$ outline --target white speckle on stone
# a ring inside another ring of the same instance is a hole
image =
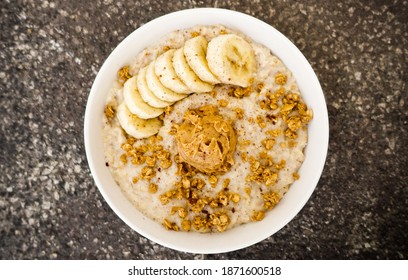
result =
[[[58,191],[54,191],[54,195],[53,193],[54,199],[58,201],[60,198]]]
[[[79,173],[81,170],[81,169],[80,165],[75,165],[74,167],[74,171],[75,173]]]
[[[47,33],[42,29],[41,28],[38,32],[38,34],[42,37],[46,37],[47,35]]]
[[[74,60],[76,64],[77,63],[79,66],[81,63],[81,59],[80,59],[76,57]]]
[[[0,72],[0,79],[4,79],[6,76],[5,72]]]
[[[333,102],[332,104],[334,108],[339,109],[340,107],[340,106],[337,102]]]
[[[361,80],[361,74],[362,76],[361,72],[355,72],[354,75],[356,80],[359,81]]]
[[[51,203],[48,201],[43,201],[42,205],[42,209],[47,210],[51,208]]]
[[[386,108],[386,104],[382,102],[383,103],[378,103],[378,107],[383,109]]]
[[[60,15],[64,17],[67,17],[69,15],[67,11],[66,13],[66,11],[61,9],[62,10],[59,10]]]

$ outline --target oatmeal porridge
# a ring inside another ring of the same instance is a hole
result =
[[[143,51],[128,65],[119,70],[117,81],[109,93],[103,119],[103,132],[106,162],[115,180],[125,195],[140,212],[173,231],[221,232],[242,224],[262,220],[282,198],[293,182],[299,178],[298,170],[304,159],[304,149],[307,144],[307,124],[312,120],[312,112],[304,102],[294,77],[284,64],[265,47],[253,41],[244,34],[220,25],[212,26],[198,26],[188,29],[175,31]]]

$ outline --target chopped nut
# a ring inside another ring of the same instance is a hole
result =
[[[241,140],[239,143],[240,146],[249,146],[251,143],[251,141],[249,140]]]
[[[217,95],[217,91],[213,90],[210,92],[208,93],[213,97],[211,98],[215,98]]]
[[[272,123],[274,126],[277,122],[277,117],[274,115],[268,114],[267,116],[266,114],[266,119]]]
[[[286,121],[287,124],[289,129],[293,131],[295,131],[299,129],[302,125],[302,122],[299,116],[296,115],[294,116],[289,117]]]
[[[265,216],[265,212],[263,211],[254,211],[253,215],[251,216],[251,220],[254,221],[259,221],[263,220]]]
[[[123,81],[124,82],[131,78],[132,77],[129,72],[129,66],[125,66],[121,68],[118,72],[119,79]]]
[[[106,104],[105,111],[105,115],[108,119],[112,119],[115,115],[115,111],[113,107],[113,106],[108,104],[107,106]]]
[[[165,205],[169,203],[170,202],[170,198],[165,195],[161,195],[160,194],[159,199],[163,206],[164,205]]]
[[[170,47],[166,45],[166,46],[163,47],[163,51],[165,52],[171,49],[170,48]]]
[[[215,175],[211,175],[208,180],[210,181],[208,182],[212,185],[215,185],[216,184],[218,180],[216,176]]]
[[[217,196],[219,203],[220,203],[225,206],[228,204],[229,200],[228,196],[227,195],[224,191],[220,191],[217,195]]]
[[[264,208],[268,210],[269,210],[276,206],[275,205],[279,202],[280,198],[278,194],[274,192],[266,194],[263,195],[264,204]]]
[[[126,142],[122,144],[121,147],[123,150],[127,152],[133,150],[133,146]]]
[[[132,164],[137,165],[143,164],[145,161],[145,157],[143,156],[139,156],[141,155],[136,154],[131,161]]]
[[[275,140],[273,139],[265,139],[261,141],[262,145],[264,146],[266,150],[271,150],[275,143]]]
[[[281,109],[280,110],[281,114],[283,112],[289,112],[294,108],[296,104],[294,103],[292,104],[287,104],[283,105]]]
[[[182,179],[182,186],[187,189],[190,188],[191,184],[189,179],[185,177],[185,178]]]
[[[208,199],[204,198],[201,198],[197,200],[195,204],[191,205],[191,210],[196,213],[197,213],[201,212],[208,203],[209,202]]]
[[[282,159],[279,164],[276,164],[275,167],[277,170],[280,170],[284,168],[286,164],[286,161]]]
[[[219,206],[219,202],[218,199],[213,199],[209,204],[211,208],[217,208]]]
[[[288,143],[289,147],[293,147],[292,148],[296,146],[297,144],[297,142],[295,141],[289,141]]]
[[[156,193],[158,189],[158,186],[156,184],[150,183],[149,185],[148,192],[151,193]]]
[[[137,177],[133,177],[132,179],[132,183],[135,184],[138,182],[138,178]]]
[[[154,167],[156,164],[156,158],[148,156],[149,157],[146,157],[145,161],[147,165],[147,166],[152,167]]]
[[[179,229],[176,223],[173,223],[169,221],[166,219],[164,219],[164,224],[163,222],[164,227],[168,230],[171,230],[178,231]]]
[[[184,208],[183,207],[179,207],[178,211],[177,211],[180,218],[186,218],[188,214],[188,211]]]
[[[172,106],[167,106],[166,108],[165,106],[165,111],[164,111],[166,115],[168,115],[173,111],[174,107]]]
[[[200,33],[196,31],[193,31],[190,33],[191,37],[196,37],[200,35]]]
[[[156,173],[153,169],[154,168],[148,167],[143,167],[140,175],[140,178],[145,179],[150,179],[154,177]]]
[[[231,198],[231,201],[234,203],[236,203],[240,201],[240,195],[238,193],[234,193]]]
[[[228,101],[224,99],[222,99],[218,101],[218,105],[221,107],[227,107],[228,105]]]
[[[297,172],[294,172],[292,175],[294,179],[295,180],[299,180],[300,176]]]
[[[251,188],[250,187],[246,187],[244,190],[246,194],[247,192],[247,195],[250,195],[251,193]]]
[[[280,129],[276,129],[272,130],[268,130],[264,133],[271,135],[269,136],[276,138],[274,137],[278,137],[282,133]]]
[[[221,29],[219,33],[221,35],[228,34],[228,33],[225,29]]]
[[[289,129],[288,128],[285,132],[285,136],[291,139],[295,139],[297,138],[297,134],[296,132]]]
[[[130,138],[126,138],[128,139],[126,140],[128,144],[134,146],[132,145],[136,142],[136,138],[132,137],[128,137]]]
[[[258,115],[256,119],[257,124],[262,128],[265,128],[266,126],[266,124],[263,117],[260,115]]]
[[[267,176],[264,176],[265,184],[266,186],[270,186],[276,183],[278,176],[277,172]]]
[[[282,85],[286,84],[287,80],[287,76],[286,75],[282,73],[279,73],[275,75],[275,83],[280,84],[278,85]]]
[[[260,82],[262,83],[259,83],[256,87],[256,89],[259,91],[257,92],[261,92],[264,87],[264,83]]]
[[[121,162],[125,164],[127,163],[127,155],[126,154],[122,154],[120,157]]]
[[[226,178],[223,183],[223,188],[227,188],[229,185],[231,180],[228,178]]]
[[[225,231],[228,226],[230,222],[228,215],[222,212],[217,212],[210,215],[210,223],[217,228],[218,231],[221,232]]]
[[[207,224],[207,220],[204,217],[200,216],[195,216],[193,219],[193,225],[196,230],[199,230],[203,228],[205,229]]]
[[[169,168],[171,166],[172,162],[171,160],[164,160],[160,161],[160,166],[165,169]]]
[[[231,87],[229,91],[228,92],[229,95],[234,97],[241,98],[246,97],[250,95],[252,91],[252,88],[248,87],[246,88],[236,87]]]
[[[244,115],[244,110],[240,108],[236,107],[238,108],[235,108],[234,110],[236,114],[236,118],[239,119],[243,119]]]
[[[185,231],[190,231],[191,227],[191,222],[188,220],[183,220],[181,223],[181,228]]]
[[[172,124],[172,125],[168,133],[170,134],[168,135],[175,135],[177,133],[178,125],[176,124]]]
[[[260,108],[263,109],[267,109],[267,101],[265,100],[261,100],[260,103]]]

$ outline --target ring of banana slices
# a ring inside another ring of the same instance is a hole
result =
[[[128,79],[125,83],[123,89],[124,101],[117,107],[117,114],[120,125],[128,134],[138,139],[150,137],[158,132],[162,125],[158,116],[164,113],[165,107],[169,106],[193,93],[204,93],[212,91],[216,84],[225,84],[246,87],[251,84],[256,67],[256,62],[254,52],[250,44],[243,38],[234,34],[224,34],[216,37],[208,42],[204,36],[196,36],[186,41],[182,48],[168,50],[159,56],[147,66],[139,70],[138,74]]]

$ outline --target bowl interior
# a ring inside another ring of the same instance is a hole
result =
[[[256,243],[272,235],[292,220],[308,200],[316,186],[322,172],[326,157],[328,145],[328,116],[324,96],[318,80],[310,65],[302,54],[286,37],[269,25],[253,17],[240,13],[228,10],[208,8],[179,11],[160,17],[140,27],[123,40],[105,61],[98,74],[91,89],[86,109],[84,129],[85,145],[88,162],[95,181],[104,198],[117,215],[134,230],[153,241],[170,248],[191,253],[218,253],[236,250]],[[239,30],[258,42],[270,48],[294,74],[306,104],[314,110],[314,117],[308,128],[309,138],[305,152],[306,158],[299,171],[300,179],[294,183],[282,200],[273,210],[268,212],[264,220],[260,222],[242,225],[220,234],[205,234],[167,231],[160,225],[146,217],[133,207],[122,193],[105,165],[102,137],[102,117],[107,95],[116,77],[117,70],[128,63],[143,49],[156,42],[163,36],[177,29],[188,28],[198,24],[208,25],[222,24],[230,28]]]

